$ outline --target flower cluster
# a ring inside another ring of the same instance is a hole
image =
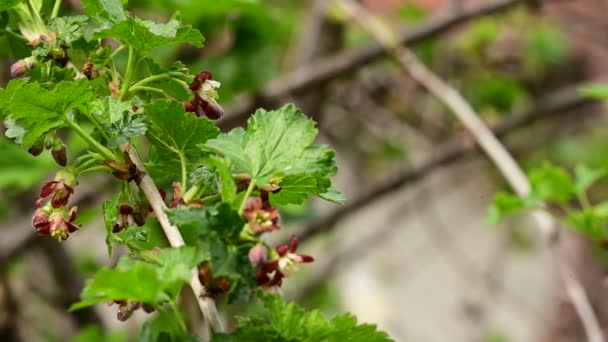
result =
[[[271,253],[272,257],[269,260],[269,252],[267,247],[260,243],[251,248],[249,252],[249,258],[251,263],[257,270],[256,280],[258,285],[271,287],[276,286],[281,286],[284,277],[294,274],[299,270],[299,264],[304,263],[309,263],[313,261],[313,257],[306,255],[296,254],[298,243],[296,236],[292,236],[289,245],[283,245],[279,246]],[[243,215],[247,223],[246,228],[248,227],[251,233],[257,236],[280,229],[279,222],[279,214],[277,208],[271,207],[267,190],[260,189],[260,197],[250,198],[244,208]]]
[[[223,110],[217,101],[218,97],[217,90],[220,86],[220,82],[213,80],[211,72],[203,71],[196,75],[194,81],[190,84],[190,88],[194,93],[194,99],[190,102],[184,102],[183,105],[186,111],[195,113],[199,117],[206,116],[210,119],[215,120],[219,119],[223,114]]]
[[[48,235],[59,240],[64,240],[73,232],[81,228],[73,223],[76,218],[78,208],[74,206],[68,209],[67,206],[70,196],[74,191],[73,187],[77,184],[76,177],[71,170],[65,169],[57,173],[54,180],[46,183],[42,188],[40,194],[40,198],[35,202],[36,209],[32,222],[35,229],[38,235]],[[43,201],[48,198],[51,198],[46,205],[42,206]]]

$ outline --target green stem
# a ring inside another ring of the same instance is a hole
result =
[[[121,99],[123,100],[127,99],[128,95],[129,88],[130,88],[134,72],[135,61],[136,57],[135,55],[135,51],[133,47],[129,47],[129,52],[128,57],[127,68],[125,73],[125,77],[121,89]]]
[[[158,94],[166,97],[167,95],[162,89],[154,88],[155,87],[139,86],[135,86],[135,85],[130,88],[130,95],[135,93],[139,91],[146,91]]]
[[[255,181],[252,179],[245,193],[245,195],[239,209],[239,214],[243,215],[242,214],[243,212],[247,201],[252,192],[255,187]]]
[[[86,132],[76,123],[70,120],[66,120],[69,126],[73,128],[80,137],[92,148],[97,152],[103,156],[107,160],[112,160],[116,158],[109,149],[102,145],[96,140],[94,139]]]
[[[27,0],[26,3],[30,16],[31,16],[35,26],[36,26],[36,30],[39,34],[43,32],[46,32],[46,27],[43,20],[38,12],[33,6],[31,2],[31,0]]]
[[[167,80],[173,78],[173,80],[179,83],[187,89],[189,88],[188,84],[182,80],[175,78],[172,77],[175,76],[180,76],[183,74],[176,72],[168,72],[170,73],[165,73],[161,74],[153,75],[143,79],[137,82],[133,85],[134,87],[138,86],[142,86],[147,84],[150,83],[163,80]]]
[[[182,189],[186,189],[187,187],[187,170],[186,159],[184,154],[180,152],[179,155],[181,165],[182,183]]]
[[[79,171],[79,174],[82,175],[89,173],[96,172],[110,172],[110,169],[106,166],[102,165],[98,165]]]
[[[582,208],[586,210],[591,208],[591,204],[587,195],[584,191],[578,195],[579,202],[581,203]]]
[[[85,113],[85,115],[95,126],[106,140],[107,143],[110,139],[110,138],[105,131],[101,126],[101,124],[93,117],[91,113]]]
[[[126,45],[122,45],[112,52],[112,53],[109,57],[109,59],[113,60],[117,55],[127,47]]]
[[[51,17],[49,18],[53,18],[57,17],[61,6],[61,0],[56,0],[54,4],[53,11],[52,9]]]
[[[201,199],[201,202],[204,204],[206,204],[217,201],[221,199],[221,194],[214,194],[216,195],[211,195]]]
[[[183,319],[178,307],[175,301],[171,300],[170,303],[171,308],[175,315],[177,322],[185,336],[189,335],[188,334],[188,330]]]
[[[80,172],[82,172],[86,169],[94,165],[99,163],[99,161],[95,159],[90,159],[84,162],[83,162],[77,166],[77,170]]]

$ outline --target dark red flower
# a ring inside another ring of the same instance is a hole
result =
[[[282,286],[282,279],[286,276],[292,275],[299,271],[299,264],[304,263],[309,263],[315,261],[312,256],[295,253],[298,245],[297,238],[292,236],[289,245],[282,245],[277,247],[276,251],[278,255],[278,259],[271,260],[264,263],[259,267],[256,278],[257,284],[263,286]]]
[[[79,229],[81,227],[72,223],[77,218],[77,207],[75,206],[68,211],[65,207],[54,209],[48,205],[43,208],[36,210],[33,219],[33,224],[38,235],[48,235],[59,240],[65,240],[68,238],[69,234]]]
[[[40,193],[40,197],[36,203],[36,207],[40,207],[40,205],[45,198],[52,195],[51,203],[54,208],[58,208],[67,204],[69,200],[69,197],[74,191],[72,187],[66,184],[64,180],[58,181],[51,181],[44,184],[42,188]]]
[[[196,76],[194,80],[190,85],[190,89],[194,92],[194,98],[190,103],[186,102],[183,104],[186,111],[195,113],[199,117],[206,116],[210,119],[215,120],[219,119],[223,115],[224,111],[217,101],[218,95],[217,90],[220,86],[219,82],[212,80],[212,74],[207,71],[203,71]]]
[[[251,226],[253,233],[258,234],[279,230],[280,228],[278,224],[279,220],[278,208],[264,208],[262,198],[256,197],[248,200],[247,204],[244,210],[244,214],[245,218]]]

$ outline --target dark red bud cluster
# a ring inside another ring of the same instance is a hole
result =
[[[205,295],[212,297],[225,293],[229,291],[231,287],[231,283],[225,276],[214,277],[213,272],[211,265],[207,261],[199,267],[198,279],[208,292]]]
[[[68,162],[67,148],[65,144],[59,139],[53,135],[47,135],[46,137],[35,142],[27,151],[33,156],[37,156],[41,154],[45,149],[50,150],[53,157],[57,164],[63,167],[67,166]]]
[[[99,77],[99,73],[98,71],[94,69],[94,67],[93,63],[89,62],[88,62],[84,64],[84,65],[82,73],[90,80]]]
[[[123,322],[128,320],[137,309],[138,311],[141,307],[146,313],[151,313],[155,311],[155,309],[152,305],[144,303],[134,301],[122,300],[115,300],[108,305],[118,304],[118,308],[116,316],[118,320],[123,321]]]
[[[147,205],[143,206],[139,203],[136,203],[135,206],[138,210],[136,210],[131,206],[127,204],[121,204],[118,209],[119,214],[114,224],[112,231],[113,233],[117,233],[123,230],[136,225],[138,226],[142,226],[146,223],[146,218],[149,212]]]

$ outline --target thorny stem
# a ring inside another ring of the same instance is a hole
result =
[[[498,168],[514,190],[521,197],[527,196],[530,191],[530,185],[523,171],[512,156],[457,90],[451,87],[430,70],[408,49],[401,47],[395,33],[386,25],[372,16],[362,7],[357,3],[351,0],[341,0],[340,4],[346,13],[356,21],[379,41],[387,51],[391,52],[401,67],[416,81],[422,85],[432,94],[445,104],[465,126],[473,136],[479,145]],[[548,248],[552,252],[567,293],[582,323],[588,342],[604,342],[604,337],[597,318],[584,289],[577,278],[573,276],[573,271],[570,266],[558,260],[558,231],[555,222],[546,211],[536,210],[531,213],[545,239]]]
[[[129,143],[121,145],[121,150],[129,155],[130,158],[137,168],[139,175],[136,182],[147,198],[169,242],[172,247],[179,247],[185,245],[184,241],[177,227],[171,224],[166,214],[167,207],[160,195],[156,186],[152,178],[148,175],[143,162],[134,147]],[[213,298],[209,297],[206,290],[198,278],[198,270],[194,267],[190,281],[190,285],[199,305],[199,307],[204,317],[208,321],[215,332],[226,332],[218,312]]]
[[[136,55],[135,49],[133,47],[129,47],[129,50],[127,66],[125,73],[125,75],[121,89],[121,98],[124,102],[128,97],[128,94],[131,84],[134,72],[135,63]]]

